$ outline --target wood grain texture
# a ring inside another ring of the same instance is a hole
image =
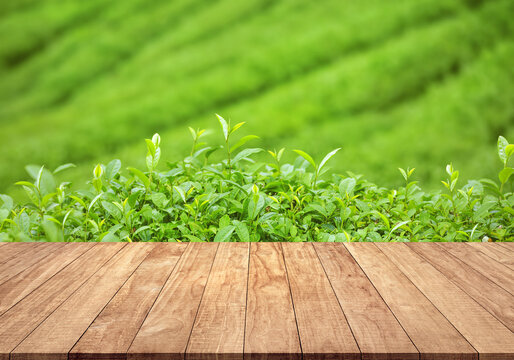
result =
[[[61,248],[68,245],[65,243],[41,243],[31,249],[0,264],[0,285],[29,267],[43,260],[53,253],[57,251]]]
[[[48,316],[96,272],[115,254],[127,244],[121,243],[111,243],[109,244],[97,244],[89,251],[24,298],[0,317],[0,360],[7,360],[11,351],[44,320]]]
[[[510,268],[510,269],[514,269],[514,255],[511,251],[506,248],[501,246],[497,243],[487,243],[469,242],[471,243],[466,243],[477,250],[482,252],[487,255],[491,258],[497,261]]]
[[[186,359],[197,360],[209,360],[213,359],[224,360],[243,359],[244,333],[245,325],[249,254],[250,243],[221,243],[218,249],[192,331],[186,353]]]
[[[346,243],[346,247],[371,281],[422,355],[422,359],[443,359],[447,360],[478,359],[478,355],[473,348],[443,315],[439,311],[419,290],[409,279],[406,275],[395,266],[393,262],[372,243]]]
[[[125,359],[128,349],[160,292],[186,247],[188,244],[176,244],[170,245],[163,243],[155,243],[152,250],[130,278],[120,289],[117,293],[94,321],[69,353],[69,359],[89,359],[94,360]]]
[[[494,359],[501,359],[507,354],[514,354],[514,334],[481,306],[422,257],[409,248],[407,244],[398,243],[394,244],[377,245],[398,267],[438,309],[468,341],[478,352],[481,360]],[[467,248],[466,244],[459,244]]]
[[[513,317],[514,295],[508,291],[514,272],[507,264],[514,252],[501,244],[470,244],[276,243],[173,243],[81,243],[61,244],[32,243],[16,248],[0,267],[0,277],[9,278],[0,285],[0,360],[106,359],[290,359],[463,360],[472,359],[489,360],[514,359]],[[10,248],[12,244],[0,244],[0,251]],[[499,268],[502,278],[494,273]]]
[[[449,279],[499,320],[512,331],[514,331],[514,296],[462,261],[451,255],[439,247],[435,247],[429,243],[413,243],[408,246],[423,257]]]
[[[475,269],[512,294],[514,294],[514,272],[506,266],[492,259],[483,253],[465,244],[459,243],[436,243],[457,258],[464,260],[467,264]]]
[[[304,360],[339,359],[361,359],[361,354],[340,305],[315,251],[311,243],[282,243],[283,254],[289,281],[303,356]]]
[[[93,247],[96,243],[76,243],[61,247],[43,261],[35,264],[0,285],[0,294],[3,294],[0,298],[0,315],[5,312],[26,296],[68,265]]]
[[[19,255],[24,251],[30,250],[31,249],[39,244],[40,243],[36,243],[21,242],[17,243],[1,243],[6,245],[1,248],[0,249],[0,264],[3,263],[13,257]]]
[[[504,248],[512,252],[514,252],[514,242],[496,242],[495,244]]]
[[[313,243],[315,248],[345,314],[362,354],[362,359],[384,360],[419,360],[419,353],[380,295],[343,244],[329,243]]]
[[[140,329],[127,353],[128,359],[184,359],[184,355],[193,325],[218,246],[216,243],[191,243],[186,249]]]
[[[11,360],[26,360],[53,359],[67,360],[68,353],[98,315],[153,248],[154,244],[136,243],[125,247],[115,255],[96,273],[82,286],[65,301],[11,352]],[[67,318],[66,322],[61,321]]]
[[[244,359],[258,360],[301,359],[301,351],[299,338],[291,296],[281,247],[279,243],[252,243],[250,251],[250,263],[248,283],[248,293],[244,355]]]

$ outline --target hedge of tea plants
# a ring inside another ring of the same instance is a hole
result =
[[[69,182],[56,182],[56,178],[75,165],[66,164],[52,170],[41,166],[26,166],[34,182],[22,181],[15,183],[26,191],[26,203],[17,203],[7,195],[0,195],[0,241],[124,241],[131,242],[165,241],[223,242],[234,241],[321,241],[336,242],[359,241],[514,241],[514,217],[513,168],[508,164],[514,153],[514,146],[502,137],[498,138],[499,171],[498,178],[459,182],[459,171],[450,164],[446,166],[447,177],[441,181],[441,191],[426,192],[417,184],[415,168],[397,169],[405,184],[397,188],[387,188],[370,182],[354,173],[332,174],[327,165],[340,149],[335,149],[321,159],[314,159],[304,151],[292,149],[298,156],[293,163],[283,163],[282,158],[287,149],[271,150],[246,146],[258,138],[251,134],[235,139],[236,132],[245,123],[231,124],[218,115],[224,141],[219,145],[210,145],[203,142],[204,131],[191,128],[192,144],[190,154],[179,162],[166,162],[161,155],[161,137],[157,134],[146,140],[146,169],[124,168],[119,160],[97,165],[92,172],[92,178],[85,189],[73,190]],[[223,154],[223,160],[218,162],[209,160],[214,153]]]

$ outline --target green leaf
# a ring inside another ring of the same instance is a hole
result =
[[[76,196],[72,195],[69,196],[69,197],[77,202],[82,205],[84,209],[87,209],[87,206],[85,202],[80,198]]]
[[[129,167],[128,170],[132,173],[138,178],[139,178],[141,182],[142,182],[146,189],[149,189],[151,184],[149,179],[143,172],[138,169],[131,167]]]
[[[103,208],[114,218],[117,219],[121,218],[122,213],[118,207],[112,203],[107,201],[102,201],[101,203]]]
[[[219,228],[223,228],[229,226],[231,221],[229,215],[225,215],[220,219],[219,224]]]
[[[253,220],[257,217],[264,206],[265,205],[265,201],[263,197],[259,195],[253,195],[248,204],[248,219]]]
[[[323,168],[327,161],[331,159],[341,148],[338,148],[330,152],[324,157],[319,166],[317,170],[319,172]]]
[[[259,137],[255,135],[248,135],[243,137],[230,148],[230,152],[232,153],[240,147],[247,143],[249,141],[255,139],[259,139]]]
[[[53,174],[56,174],[63,171],[67,169],[76,167],[76,165],[72,163],[66,163],[68,164],[61,165],[56,168],[53,172]]]
[[[401,173],[403,177],[406,180],[404,181],[408,181],[408,176],[404,169],[400,168],[398,168],[398,169]]]
[[[39,165],[27,165],[26,164],[25,169],[31,178],[35,180],[36,179],[41,168],[41,166]]]
[[[192,136],[193,140],[196,140],[197,139],[197,135],[195,130],[191,127],[188,127],[189,130]]]
[[[7,211],[11,211],[13,208],[14,204],[13,200],[10,196],[2,194],[0,194],[0,200],[2,200],[2,205],[1,203],[0,209],[6,209]]]
[[[105,176],[107,180],[112,180],[119,172],[121,168],[121,161],[118,159],[117,159],[110,161],[107,165],[105,171]]]
[[[390,227],[390,223],[387,217],[383,214],[376,210],[374,210],[370,212],[378,217],[380,217],[386,226],[386,227],[389,231]]]
[[[108,231],[101,234],[97,239],[97,241],[102,242],[118,242],[120,241],[119,237],[112,232]]]
[[[263,149],[257,148],[247,148],[249,149],[245,149],[240,152],[232,159],[232,163],[236,163],[241,160],[248,157],[253,154],[263,151]]]
[[[316,171],[317,167],[316,164],[311,156],[303,151],[299,150],[292,150],[296,153],[302,157],[310,163]]]
[[[147,145],[148,153],[153,157],[155,156],[156,148],[154,143],[149,139],[145,139],[145,141]]]
[[[514,168],[507,167],[500,171],[500,172],[498,176],[501,183],[504,184],[508,181],[510,177],[514,172]]]
[[[26,212],[22,212],[18,217],[17,224],[22,232],[28,234],[30,230],[30,219]]]
[[[15,185],[24,186],[31,188],[35,188],[37,187],[33,184],[29,182],[25,181],[19,181],[15,183]]]
[[[232,129],[230,129],[230,134],[234,133],[235,131],[245,124],[245,122],[241,122],[237,124],[232,127]]]
[[[238,236],[241,242],[248,242],[250,241],[250,237],[248,229],[245,223],[241,222],[237,222],[235,225],[235,229]]]
[[[155,133],[152,137],[152,141],[154,144],[156,149],[157,148],[160,146],[161,139],[159,134],[157,133]]]
[[[179,195],[183,201],[185,204],[186,202],[186,195],[184,191],[181,187],[177,186],[173,186],[173,188]]]
[[[230,225],[223,228],[219,229],[214,239],[214,242],[225,242],[229,241],[232,234],[235,229],[236,228],[232,225]]]
[[[93,207],[100,198],[102,195],[103,194],[99,194],[94,198],[93,199],[88,207],[87,211],[90,212]]]
[[[151,199],[154,204],[160,209],[163,209],[169,202],[169,200],[165,194],[161,193],[154,193],[151,195]]]
[[[93,176],[96,178],[101,178],[101,177],[103,174],[103,168],[101,164],[97,164],[95,168],[94,167]]]
[[[59,226],[53,222],[49,220],[45,220],[42,224],[46,237],[47,241],[54,242],[61,242],[64,240],[62,236],[62,232]]]
[[[0,226],[4,220],[9,216],[10,212],[9,210],[2,208],[0,208]]]
[[[345,178],[340,182],[339,187],[339,191],[342,197],[348,196],[351,197],[353,193],[353,191],[356,185],[356,180],[353,178]]]
[[[218,114],[216,114],[217,117],[219,121],[222,128],[223,134],[226,142],[228,140],[229,132],[229,128],[227,123],[225,119]]]
[[[505,147],[505,151],[507,158],[507,159],[511,157],[514,153],[514,144],[510,144]]]
[[[43,175],[44,166],[41,166],[41,167],[36,178],[35,183],[36,188],[40,189],[42,175]]]
[[[499,136],[498,139],[497,145],[498,153],[500,159],[505,165],[507,161],[507,157],[505,149],[509,144],[509,142],[503,136]]]

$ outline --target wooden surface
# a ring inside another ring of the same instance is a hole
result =
[[[392,360],[437,359],[451,360],[478,359],[483,360],[514,359],[514,247],[510,244],[352,243],[189,243],[106,244],[22,243],[14,244],[0,243],[0,360],[107,359],[384,359]]]

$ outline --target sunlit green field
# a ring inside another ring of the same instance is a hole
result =
[[[452,162],[464,179],[496,176],[500,164],[494,149],[499,134],[514,141],[514,0],[363,0],[357,1],[335,0],[244,0],[107,1],[103,0],[21,0],[0,2],[0,192],[12,192],[12,182],[26,177],[24,166],[33,163],[51,168],[71,161],[78,166],[67,173],[79,187],[91,178],[93,165],[118,157],[126,166],[144,164],[145,147],[141,140],[159,131],[162,138],[163,160],[174,162],[186,156],[192,144],[188,128],[218,128],[215,112],[245,125],[242,133],[260,135],[253,145],[266,148],[302,149],[319,158],[334,148],[343,147],[331,164],[337,172],[361,173],[381,185],[392,185],[404,182],[397,168],[416,167],[416,179],[426,188],[440,188],[446,163]],[[223,141],[218,131],[206,137],[210,143]],[[291,150],[284,155],[289,161],[296,156]]]

